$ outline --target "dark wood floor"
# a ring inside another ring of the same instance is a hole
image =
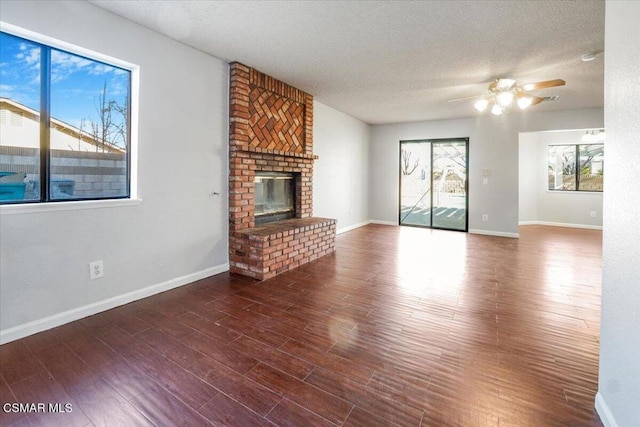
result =
[[[520,228],[520,240],[423,229],[370,225],[338,236],[336,253],[263,283],[223,274],[1,346],[0,401],[4,402],[72,404],[70,414],[0,412],[0,425],[100,426],[173,425],[392,426],[601,426],[593,407],[597,385],[601,266],[601,233],[597,231],[530,226]]]

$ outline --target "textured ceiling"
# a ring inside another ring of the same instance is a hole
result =
[[[310,93],[321,102],[371,124],[467,117],[479,114],[473,108],[473,100],[448,103],[449,99],[484,93],[490,82],[499,77],[511,77],[522,83],[561,78],[567,82],[566,86],[535,92],[541,96],[560,95],[559,100],[530,107],[538,112],[603,106],[603,54],[591,62],[580,62],[581,55],[588,52],[602,52],[604,48],[604,1],[393,1],[180,1],[88,0],[96,5],[228,62],[239,61]]]

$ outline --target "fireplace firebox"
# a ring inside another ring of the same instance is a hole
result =
[[[296,173],[268,172],[256,171],[256,175],[254,180],[255,192],[255,224],[262,224],[296,217]]]

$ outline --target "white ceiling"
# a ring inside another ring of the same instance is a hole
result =
[[[604,48],[604,0],[559,1],[443,1],[178,1],[88,0],[96,5],[228,62],[239,61],[310,93],[320,102],[371,124],[467,117],[479,114],[473,108],[473,100],[448,103],[450,99],[483,93],[490,82],[499,77],[509,77],[523,83],[561,78],[567,82],[566,86],[535,92],[542,96],[560,95],[559,100],[530,107],[538,112],[603,106],[603,54],[591,62],[580,62],[581,55],[588,52],[602,52]]]

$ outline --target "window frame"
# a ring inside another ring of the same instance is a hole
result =
[[[126,195],[75,199],[49,200],[48,187],[51,179],[49,165],[51,152],[49,148],[50,118],[50,80],[41,84],[40,133],[46,132],[47,136],[39,138],[41,187],[40,200],[28,200],[5,203],[0,204],[0,214],[7,214],[79,209],[88,209],[104,207],[136,205],[140,203],[138,192],[138,114],[139,78],[140,69],[138,65],[47,36],[5,22],[0,20],[0,31],[21,38],[38,45],[42,48],[42,55],[50,57],[51,48],[90,60],[129,71],[128,116],[128,141],[126,165],[127,170]],[[41,64],[51,62],[41,59]],[[45,90],[49,92],[45,100],[44,94]],[[41,74],[48,73],[45,69]]]
[[[567,193],[603,193],[603,190],[580,190],[580,146],[602,145],[604,155],[604,142],[597,141],[599,142],[581,143],[563,143],[549,144],[547,147],[547,172],[546,189],[548,192]],[[549,150],[553,147],[574,147],[575,167],[575,189],[555,189],[549,188],[549,179],[548,168],[550,164],[549,161]]]

